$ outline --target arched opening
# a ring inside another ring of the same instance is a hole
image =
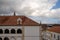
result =
[[[7,34],[9,33],[9,30],[7,29],[5,29],[4,33]]]
[[[21,28],[20,30],[19,28],[17,31],[18,34],[21,34],[22,32]]]
[[[0,34],[3,34],[3,30],[1,28],[0,30]]]
[[[14,34],[15,34],[15,29],[11,29],[11,33]]]
[[[9,40],[9,38],[7,37],[5,37],[4,40]]]
[[[0,39],[1,40],[2,40],[1,36]]]

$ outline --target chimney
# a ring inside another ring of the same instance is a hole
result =
[[[16,16],[15,12],[14,11],[14,16]]]

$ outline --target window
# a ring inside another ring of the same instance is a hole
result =
[[[4,40],[9,40],[9,38],[7,37],[5,37]]]
[[[54,37],[55,39],[55,35],[54,33]]]
[[[7,34],[9,33],[9,30],[7,29],[6,28],[4,32]]]
[[[19,18],[18,17],[17,22],[18,25],[22,24],[22,20],[23,19]]]
[[[11,33],[14,34],[15,34],[15,29],[11,29]]]
[[[3,30],[1,28],[0,30],[0,34],[3,34]]]
[[[58,40],[60,40],[59,35],[58,36]]]
[[[1,40],[2,40],[1,36],[0,39]]]
[[[17,31],[18,34],[21,34],[22,32],[21,28],[20,30],[19,28]]]

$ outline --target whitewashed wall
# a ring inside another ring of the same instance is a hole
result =
[[[39,34],[39,26],[24,26],[24,40],[39,40],[40,39]],[[21,39],[22,35],[23,34],[1,34],[0,37],[5,37],[6,36],[10,38],[10,40],[23,40]],[[21,30],[22,28],[22,26],[0,26],[0,29],[4,29],[3,30],[7,29],[11,30],[13,28],[16,30],[20,28]]]
[[[4,37],[7,37],[11,40],[22,40],[21,36],[22,38],[22,34],[0,34],[0,38],[1,36],[4,40]],[[20,28],[21,30],[22,28],[22,26],[0,26],[0,29],[4,29],[3,30],[7,29],[12,30],[10,29],[15,29],[16,30]]]
[[[25,40],[39,40],[39,37],[25,37]]]
[[[60,39],[60,33],[52,32],[51,31],[52,35],[52,40],[58,40],[58,35]],[[55,38],[54,36],[55,34]]]
[[[58,36],[60,36],[60,34],[55,32],[50,32],[50,31],[47,31],[45,32],[43,38],[48,40],[58,40]],[[54,36],[55,35],[55,37]],[[60,38],[60,37],[59,38]]]
[[[30,27],[25,27],[24,34],[25,37],[23,38],[26,40],[39,40],[39,26],[34,26]]]
[[[39,36],[39,27],[38,26],[36,27],[32,26],[34,27],[25,27],[24,35],[27,36]]]
[[[22,40],[22,38],[20,37],[16,37],[16,40]]]

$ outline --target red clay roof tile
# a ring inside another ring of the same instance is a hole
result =
[[[22,19],[22,24],[19,25],[23,26],[39,26],[39,24],[25,16],[0,16],[0,26],[6,26],[4,25],[9,26],[14,26],[18,25],[17,23],[17,19],[20,18]]]
[[[54,26],[49,29],[47,30],[53,32],[60,33],[60,26]]]

